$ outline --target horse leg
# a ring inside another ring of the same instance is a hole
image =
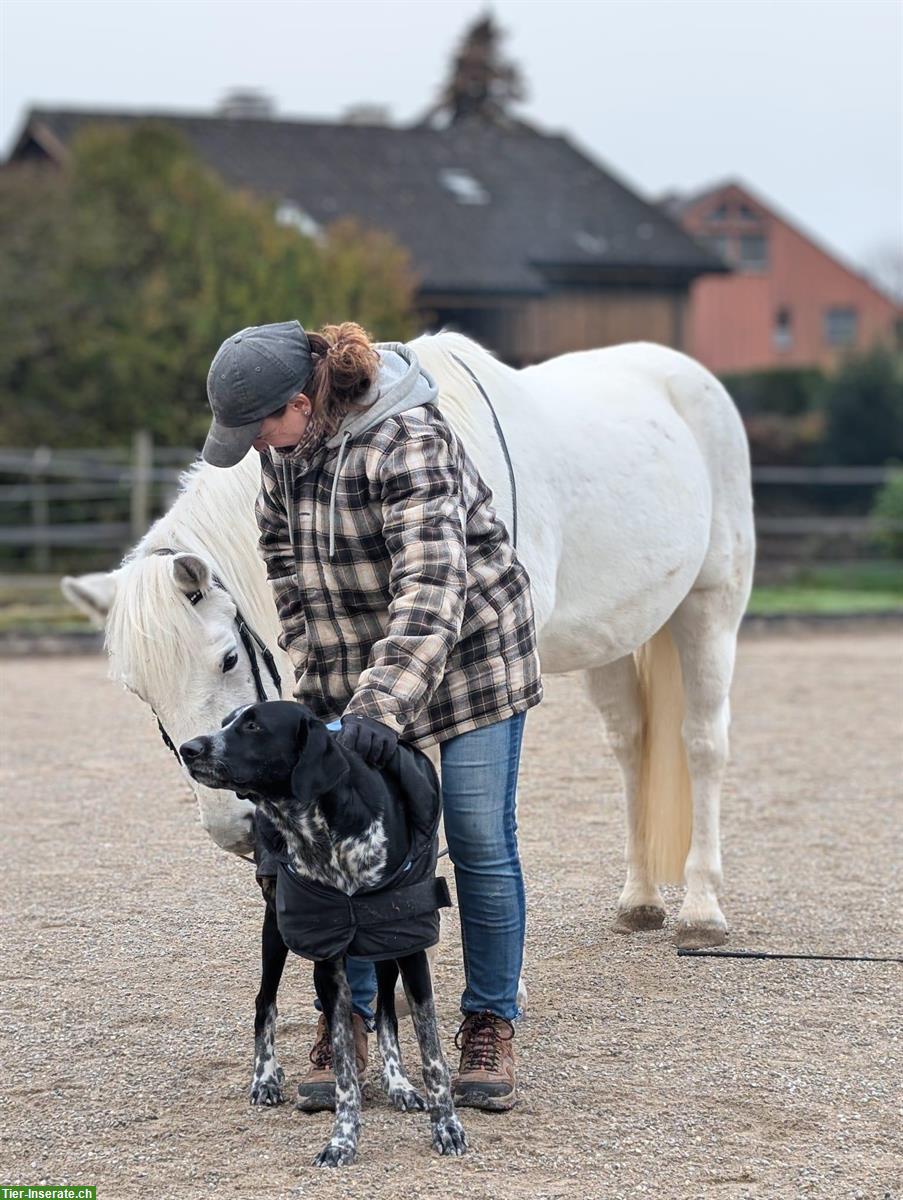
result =
[[[723,944],[727,936],[727,924],[716,896],[722,881],[719,822],[721,786],[728,755],[728,736],[730,720],[729,694],[736,654],[736,637],[741,613],[736,611],[740,595],[728,586],[690,592],[668,622],[680,659],[684,698],[684,718],[681,731],[688,762],[692,791],[692,835],[685,867],[687,891],[679,913],[675,940],[680,947],[691,948]]]
[[[603,717],[611,746],[622,773],[626,806],[626,880],[618,902],[615,930],[622,933],[661,928],[666,911],[660,891],[647,866],[647,858],[642,840],[638,795],[639,776],[644,737],[643,718],[636,664],[632,654],[604,666],[587,669],[585,673],[588,696]]]
[[[450,1072],[440,1044],[428,958],[424,950],[398,959],[403,984],[408,1000],[421,1055],[422,1069],[432,1128],[432,1146],[442,1155],[464,1155],[466,1148],[466,1137],[452,1100]]]
[[[397,963],[394,959],[376,962],[377,985],[378,989],[377,998],[376,1027],[379,1048],[383,1063],[383,1086],[389,1100],[395,1108],[401,1111],[426,1110],[426,1103],[412,1085],[403,1067],[398,1039],[398,1029],[395,1002],[395,987],[399,972]]]
[[[330,1140],[314,1160],[314,1166],[334,1167],[353,1163],[356,1157],[361,1120],[361,1093],[357,1073],[352,1024],[352,1002],[343,957],[315,963],[314,972],[315,989],[325,1015],[330,1034],[336,1082],[336,1103],[334,1127]]]
[[[282,1085],[284,1078],[283,1069],[278,1066],[275,1049],[275,1029],[277,1014],[276,997],[287,955],[287,949],[279,933],[274,903],[264,890],[266,906],[262,932],[262,967],[260,988],[255,1001],[255,1055],[254,1070],[249,1095],[251,1106],[271,1106],[280,1104],[283,1099]]]

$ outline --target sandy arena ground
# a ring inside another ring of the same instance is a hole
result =
[[[622,821],[617,770],[578,677],[546,677],[546,701],[528,714],[520,787],[521,843],[527,879],[529,1016],[518,1032],[522,1100],[513,1114],[462,1112],[472,1149],[464,1160],[442,1160],[430,1152],[425,1116],[395,1114],[369,1084],[359,1163],[341,1172],[316,1171],[307,1164],[326,1138],[331,1118],[247,1106],[261,906],[250,866],[217,850],[199,827],[184,784],[146,709],[106,680],[103,659],[88,657],[1,662],[3,703],[3,1117],[0,1182],[96,1183],[101,1200],[208,1197],[441,1198],[595,1198],[900,1197],[902,1171],[898,1150],[900,967],[893,964],[678,959],[667,928],[628,939],[611,932],[611,918],[621,882]],[[724,794],[724,902],[734,949],[900,955],[899,821],[903,752],[903,632],[885,631],[755,635],[743,638],[734,693],[733,758]],[[294,958],[284,978],[278,1046],[291,1089],[306,1067],[313,1022],[308,965]],[[448,921],[437,980],[441,1022],[451,1056],[461,984],[456,917]],[[669,927],[676,911],[677,891],[669,893]]]

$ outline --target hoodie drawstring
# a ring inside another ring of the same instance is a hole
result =
[[[343,434],[339,449],[330,498],[329,515],[329,552],[328,556],[331,560],[334,555],[334,519],[335,501],[342,459],[347,443],[353,435],[347,429]]]
[[[297,560],[295,546],[293,515],[294,491],[289,477],[291,473],[290,464],[283,459],[280,464],[282,477],[284,500],[288,532],[292,553],[292,560],[295,570],[297,580]]]

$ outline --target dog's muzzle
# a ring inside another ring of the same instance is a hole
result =
[[[225,766],[221,761],[212,758],[212,740],[207,737],[198,737],[183,743],[179,748],[179,753],[188,772],[195,781],[205,786],[213,788],[233,788]]]

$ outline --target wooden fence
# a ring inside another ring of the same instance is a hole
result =
[[[155,446],[148,432],[138,432],[130,447],[96,450],[0,449],[0,564],[5,571],[51,571],[63,557],[69,564],[75,555],[99,566],[109,566],[143,535],[153,519],[165,511],[176,495],[179,475],[197,455],[190,449]],[[755,468],[756,519],[760,561],[807,563],[842,558],[860,559],[874,553],[876,526],[869,512],[874,494],[894,469],[885,467],[780,467]]]

